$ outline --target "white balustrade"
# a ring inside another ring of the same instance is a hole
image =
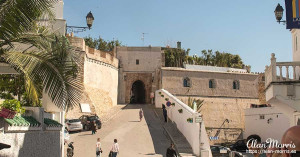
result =
[[[296,73],[300,73],[296,70],[300,68],[300,63],[299,61],[295,62],[276,62],[275,54],[273,53],[272,52],[271,59],[271,64],[270,66],[266,66],[265,71],[265,86],[267,87],[273,82],[280,82],[295,81],[299,81],[299,74]],[[279,69],[279,71],[277,74],[277,69]],[[283,70],[283,67],[285,67],[285,70]],[[290,67],[292,67],[292,70],[290,70]],[[285,76],[284,78],[284,74],[285,72]]]

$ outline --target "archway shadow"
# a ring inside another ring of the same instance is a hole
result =
[[[142,81],[138,80],[136,81],[132,84],[131,93],[130,103],[133,104],[144,104],[145,102],[145,85]]]
[[[159,154],[165,157],[167,148],[170,146],[171,141],[162,126],[159,117],[156,116],[153,110],[154,106],[155,105],[143,104],[129,104],[122,110],[130,110],[135,109],[137,110],[136,114],[138,115],[139,113],[139,109],[142,108],[144,113],[144,117],[142,121],[144,121],[145,120],[148,127],[149,132],[151,136],[154,148],[155,153],[150,152],[143,155],[152,155]],[[139,120],[135,121],[129,121],[132,122],[139,122]],[[139,138],[141,137],[136,137]]]

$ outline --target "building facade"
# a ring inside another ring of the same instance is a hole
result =
[[[245,114],[244,109],[250,108],[251,104],[259,104],[258,89],[259,75],[243,72],[226,72],[227,70],[219,71],[194,69],[172,68],[164,67],[161,71],[161,87],[171,93],[187,105],[190,98],[191,99],[199,99],[204,101],[200,112],[202,115],[206,126],[207,132],[212,139],[211,143],[220,143],[233,141],[242,137],[242,134],[245,129],[245,121],[244,116]]]
[[[160,47],[154,47],[148,46],[150,47],[117,47],[116,50],[117,57],[119,60],[119,72],[118,103],[144,103],[151,104],[151,93],[153,93],[159,89],[160,75],[160,68],[164,65],[163,52]]]

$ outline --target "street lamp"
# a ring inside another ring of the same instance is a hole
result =
[[[76,33],[86,31],[87,28],[90,30],[92,26],[94,20],[93,13],[92,15],[91,10],[87,15],[86,17],[87,27],[86,27],[70,26],[66,25],[66,33],[71,32],[72,32]]]
[[[286,23],[286,21],[281,21],[281,20],[283,16],[283,12],[284,10],[282,6],[278,3],[278,4],[274,12],[275,14],[276,19],[278,23],[283,22],[281,23]]]

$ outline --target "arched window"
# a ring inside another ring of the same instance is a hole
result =
[[[215,85],[215,81],[216,80],[213,79],[209,80],[209,88],[215,88],[216,86]]]
[[[184,78],[183,82],[183,86],[186,87],[190,87],[190,80],[187,76],[186,78]]]
[[[237,89],[237,91],[240,87],[239,81],[238,80],[234,80],[236,81],[233,81],[233,89]]]

